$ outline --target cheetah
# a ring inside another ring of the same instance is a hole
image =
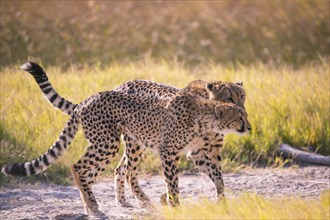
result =
[[[32,74],[40,87],[49,99],[70,114],[70,118],[56,142],[41,156],[31,161],[24,163],[15,163],[6,165],[2,168],[2,172],[7,175],[26,176],[37,174],[45,170],[61,156],[70,145],[78,129],[79,124],[82,125],[85,138],[90,142],[85,154],[71,168],[74,180],[79,190],[86,214],[93,215],[102,215],[91,189],[98,175],[105,170],[106,165],[109,164],[119,150],[120,137],[122,134],[128,143],[138,143],[131,150],[138,151],[142,148],[149,147],[159,155],[161,160],[167,188],[167,199],[172,206],[179,204],[179,198],[177,162],[181,155],[190,154],[192,160],[206,170],[216,186],[218,194],[223,194],[223,180],[220,172],[206,155],[202,157],[194,157],[194,152],[200,152],[209,147],[209,133],[232,133],[245,134],[251,129],[250,124],[247,119],[247,114],[245,110],[235,104],[209,100],[193,94],[184,89],[180,90],[169,100],[146,97],[139,97],[116,91],[106,91],[95,94],[76,105],[69,102],[61,97],[51,89],[47,76],[40,66],[29,61],[21,67]]]
[[[148,205],[149,199],[138,185],[137,174],[137,168],[142,154],[145,148],[141,148],[137,151],[128,149],[131,147],[136,147],[137,143],[128,143],[121,160],[115,171],[116,175],[115,180],[116,203],[118,206],[131,207],[132,205],[126,202],[125,193],[125,177],[139,205],[142,206]],[[216,81],[217,82],[206,82],[201,80],[197,80],[192,82],[184,89],[199,96],[208,99],[233,103],[244,109],[245,95],[242,82],[237,83]],[[114,90],[128,94],[138,96],[170,100],[176,93],[179,89],[174,87],[154,82],[143,80],[134,80],[125,83],[114,89]],[[224,138],[224,134],[220,133],[213,133],[213,137],[208,137],[210,143],[208,149],[202,150],[204,151],[192,152],[195,157],[207,155],[214,165],[217,166],[218,170],[221,170],[220,161],[221,161],[220,150],[222,146]],[[67,101],[60,96],[51,85],[50,83],[43,83],[43,85],[39,85],[45,96],[54,107],[59,109],[64,113],[69,114],[74,106],[72,103]],[[188,154],[187,159],[192,159]],[[203,168],[198,169],[203,173]],[[124,142],[128,142],[124,136]],[[162,199],[164,202],[164,195],[162,195]],[[198,167],[200,165],[194,164]]]
[[[140,206],[143,206],[150,201],[139,186],[136,176],[137,176],[137,168],[143,150],[136,152],[129,149],[136,144],[132,143],[129,145],[126,144],[126,149],[118,166],[115,171],[116,175],[115,179],[116,201],[118,206],[129,207],[133,206],[126,201],[125,194],[125,175],[128,184],[132,188],[134,188],[133,193]],[[245,103],[245,92],[242,87],[244,83],[240,82],[235,83],[218,81],[211,82],[207,82],[200,80],[196,80],[188,84],[185,90],[203,98],[213,100],[228,102],[235,104],[245,110],[244,101]],[[148,97],[170,100],[176,93],[179,89],[174,87],[154,82],[143,80],[135,80],[124,83],[113,90],[137,96]],[[224,138],[224,133],[213,133],[205,138],[209,140],[209,147],[197,152],[192,152],[193,157],[197,158],[207,155],[215,167],[216,166],[218,170],[221,170],[220,161],[221,161],[220,150],[222,146]],[[205,168],[195,163],[201,172],[205,173]],[[161,198],[162,203],[165,204],[164,199],[165,194],[163,194]],[[187,155],[188,160],[192,159],[192,155]],[[135,159],[137,155],[139,159]]]
[[[145,148],[141,148],[137,151],[128,149],[136,146],[136,143],[128,143],[121,160],[115,171],[116,175],[115,180],[116,203],[118,206],[131,207],[132,205],[126,202],[125,193],[125,177],[139,205],[142,206],[148,205],[149,199],[138,185],[137,174],[137,168],[142,154]],[[245,100],[245,93],[242,87],[244,83],[240,82],[238,83],[215,81],[217,82],[206,82],[201,80],[197,80],[190,83],[185,89],[190,92],[207,99],[229,102],[237,105],[245,110],[244,104]],[[174,96],[179,89],[174,87],[154,82],[143,80],[134,80],[123,84],[113,90],[128,94],[138,96],[169,100],[173,96]],[[222,146],[224,138],[224,134],[220,133],[212,133],[213,137],[209,137],[209,148],[191,154],[195,157],[203,157],[205,153],[216,167],[221,171],[220,160],[221,162],[220,150]],[[74,105],[61,97],[55,90],[50,83],[43,83],[43,85],[39,85],[45,96],[54,107],[59,109],[63,112],[68,114],[71,112]],[[161,198],[163,204],[165,204],[164,193]],[[191,156],[187,155],[187,159],[191,160]],[[205,168],[199,168],[202,173]],[[124,142],[128,142],[124,137]],[[198,167],[200,165],[194,164]]]

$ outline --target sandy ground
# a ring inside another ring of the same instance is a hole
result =
[[[286,196],[318,197],[322,191],[330,189],[330,167],[309,166],[304,168],[270,169],[272,168],[262,169],[244,170],[238,173],[228,173],[224,174],[224,178],[226,189],[226,197],[233,197],[242,192],[252,192],[269,197]],[[40,184],[37,186],[33,185],[15,186],[0,186],[0,219],[9,219],[13,220],[20,219],[91,219],[83,214],[84,212],[80,199],[78,190],[73,186],[63,186],[47,184]],[[130,219],[149,214],[149,211],[138,207],[128,187],[127,192],[128,201],[135,207],[129,208],[116,207],[115,203],[114,184],[113,179],[104,179],[95,184],[93,190],[100,206],[101,210],[106,213],[108,219]],[[215,191],[209,178],[204,175],[194,175],[182,174],[179,179],[181,202],[183,203],[189,199],[196,200],[203,196],[209,197],[211,200],[215,199]],[[141,177],[140,183],[145,192],[151,199],[156,207],[160,204],[160,196],[165,190],[164,178],[160,176],[154,176],[152,177]]]

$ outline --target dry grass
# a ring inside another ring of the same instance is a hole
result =
[[[283,198],[266,198],[253,194],[244,194],[232,199],[227,199],[216,204],[206,200],[195,203],[191,202],[174,209],[166,207],[161,209],[161,213],[157,217],[161,219],[239,219],[295,219],[299,220],[306,219],[329,219],[330,217],[329,209],[330,205],[330,191],[322,193],[321,198],[302,198],[298,197],[294,198],[293,197]]]

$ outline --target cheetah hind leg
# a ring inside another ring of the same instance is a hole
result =
[[[104,217],[104,212],[100,211],[96,200],[91,189],[92,184],[94,184],[97,176],[104,172],[106,165],[110,163],[111,159],[114,158],[119,149],[119,137],[110,147],[107,143],[98,143],[97,145],[93,145],[89,146],[86,153],[78,162],[71,166],[71,170],[75,183],[79,190],[81,198],[86,214],[93,216]]]
[[[71,165],[71,172],[75,183],[80,193],[80,197],[84,206],[85,214],[92,216],[105,216],[105,212],[104,214],[100,209],[99,211],[98,205],[94,196],[89,187],[89,191],[84,191],[87,189],[83,187],[82,181],[86,181],[84,179],[80,177],[76,170],[75,165]]]
[[[116,173],[115,180],[115,189],[116,201],[116,205],[119,207],[124,207],[129,208],[134,206],[130,204],[130,203],[126,201],[125,194],[125,177],[127,169],[127,160],[126,154],[124,154],[121,159],[121,160],[119,164],[115,170],[115,175]]]
[[[127,151],[125,152],[126,158],[125,162],[126,164],[126,180],[140,207],[143,208],[152,209],[154,208],[151,203],[150,200],[140,187],[137,179],[138,169],[138,165],[140,161],[145,148],[140,146],[136,141],[134,138],[127,136],[129,135],[124,135],[124,139]]]

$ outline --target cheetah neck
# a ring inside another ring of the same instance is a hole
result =
[[[214,132],[219,133],[221,132],[218,126],[219,124],[219,120],[216,115],[214,110],[215,108],[214,104],[211,102],[207,102],[203,104],[198,106],[198,108],[194,113],[195,124],[198,126],[200,132],[204,134],[205,133]]]

